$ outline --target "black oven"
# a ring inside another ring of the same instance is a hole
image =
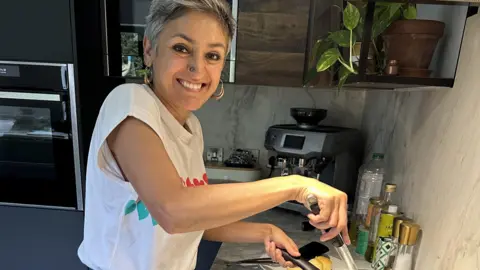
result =
[[[127,79],[141,78],[144,70],[143,59],[143,40],[145,28],[145,19],[148,14],[151,0],[102,0],[102,22],[103,42],[104,64],[104,73],[106,76],[121,77]],[[236,30],[232,41],[230,53],[227,55],[224,69],[221,75],[221,79],[226,83],[235,83],[235,71],[236,43],[237,37]],[[241,0],[227,0],[231,7],[233,16],[236,22],[238,14],[238,2]]]
[[[83,210],[83,201],[79,142],[76,112],[74,69],[73,64],[35,63],[0,61],[0,204],[79,210]]]

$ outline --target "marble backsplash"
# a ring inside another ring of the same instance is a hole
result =
[[[386,156],[387,176],[386,181],[395,182],[398,187],[394,199],[408,216],[414,218],[423,228],[415,269],[450,270],[469,270],[480,269],[480,212],[477,208],[480,204],[480,108],[480,15],[469,18],[462,49],[455,85],[453,89],[416,92],[367,92],[366,96],[362,130],[367,134],[367,153],[378,152],[385,152]]]
[[[338,92],[334,90],[325,90],[297,88],[291,88],[229,85],[225,84],[225,95],[220,101],[210,100],[199,110],[195,112],[201,122],[204,135],[205,148],[210,147],[223,147],[226,155],[232,148],[260,149],[260,164],[263,169],[268,162],[268,152],[263,146],[265,133],[269,126],[276,124],[291,124],[296,122],[290,115],[290,107],[320,108],[328,110],[328,115],[321,123],[327,125],[341,126],[361,129],[365,91]]]

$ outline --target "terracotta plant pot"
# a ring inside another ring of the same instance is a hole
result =
[[[399,75],[402,76],[402,68],[411,70],[412,69],[419,69],[428,70],[430,64],[437,45],[439,40],[444,35],[445,23],[439,21],[427,20],[398,20],[391,24],[389,28],[382,34],[384,41],[387,60],[397,60],[399,64],[400,70]]]

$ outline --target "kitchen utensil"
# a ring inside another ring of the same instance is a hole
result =
[[[348,269],[351,270],[358,270],[358,268],[355,263],[350,252],[341,235],[342,234],[339,234],[331,240],[332,244],[335,248],[340,257],[343,259],[346,264]],[[309,207],[313,214],[318,215],[320,212],[320,208],[318,204],[317,197],[312,194],[311,194],[307,196],[307,202]],[[325,230],[328,232],[329,230],[330,229]]]
[[[311,242],[298,249],[300,253],[302,259],[308,262],[312,259],[318,256],[322,256],[330,250],[328,247],[321,243],[317,242]],[[242,264],[277,264],[269,258],[259,258],[257,259],[250,259],[233,262],[228,263],[231,264],[237,264],[235,265]],[[288,260],[285,254],[284,258],[288,261]],[[283,252],[288,253],[287,251],[283,250]],[[312,268],[315,269],[317,268]]]
[[[317,126],[319,122],[326,118],[327,114],[327,110],[323,109],[303,108],[291,108],[290,111],[290,115],[297,121],[297,125],[301,127],[304,126],[306,127]]]

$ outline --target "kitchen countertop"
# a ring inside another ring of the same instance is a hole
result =
[[[274,208],[267,211],[246,219],[245,221],[274,224],[286,232],[296,243],[300,247],[314,241],[319,241],[320,233],[318,230],[312,231],[301,231],[301,223],[307,220],[306,217],[298,213],[279,208]],[[278,266],[272,265],[263,268],[251,265],[249,267],[243,266],[227,266],[225,262],[232,262],[249,259],[268,257],[265,252],[263,243],[255,244],[233,243],[224,243],[219,251],[217,258],[211,270],[220,270],[227,269],[231,270],[238,269],[267,269],[276,270],[285,269]],[[327,254],[332,261],[333,266],[333,270],[348,270],[345,264],[341,259],[331,243],[327,242],[325,244],[330,250]],[[371,269],[369,263],[360,255],[355,253],[353,245],[349,248],[359,270]],[[230,182],[235,182],[215,179],[209,179],[209,184],[216,184]]]

